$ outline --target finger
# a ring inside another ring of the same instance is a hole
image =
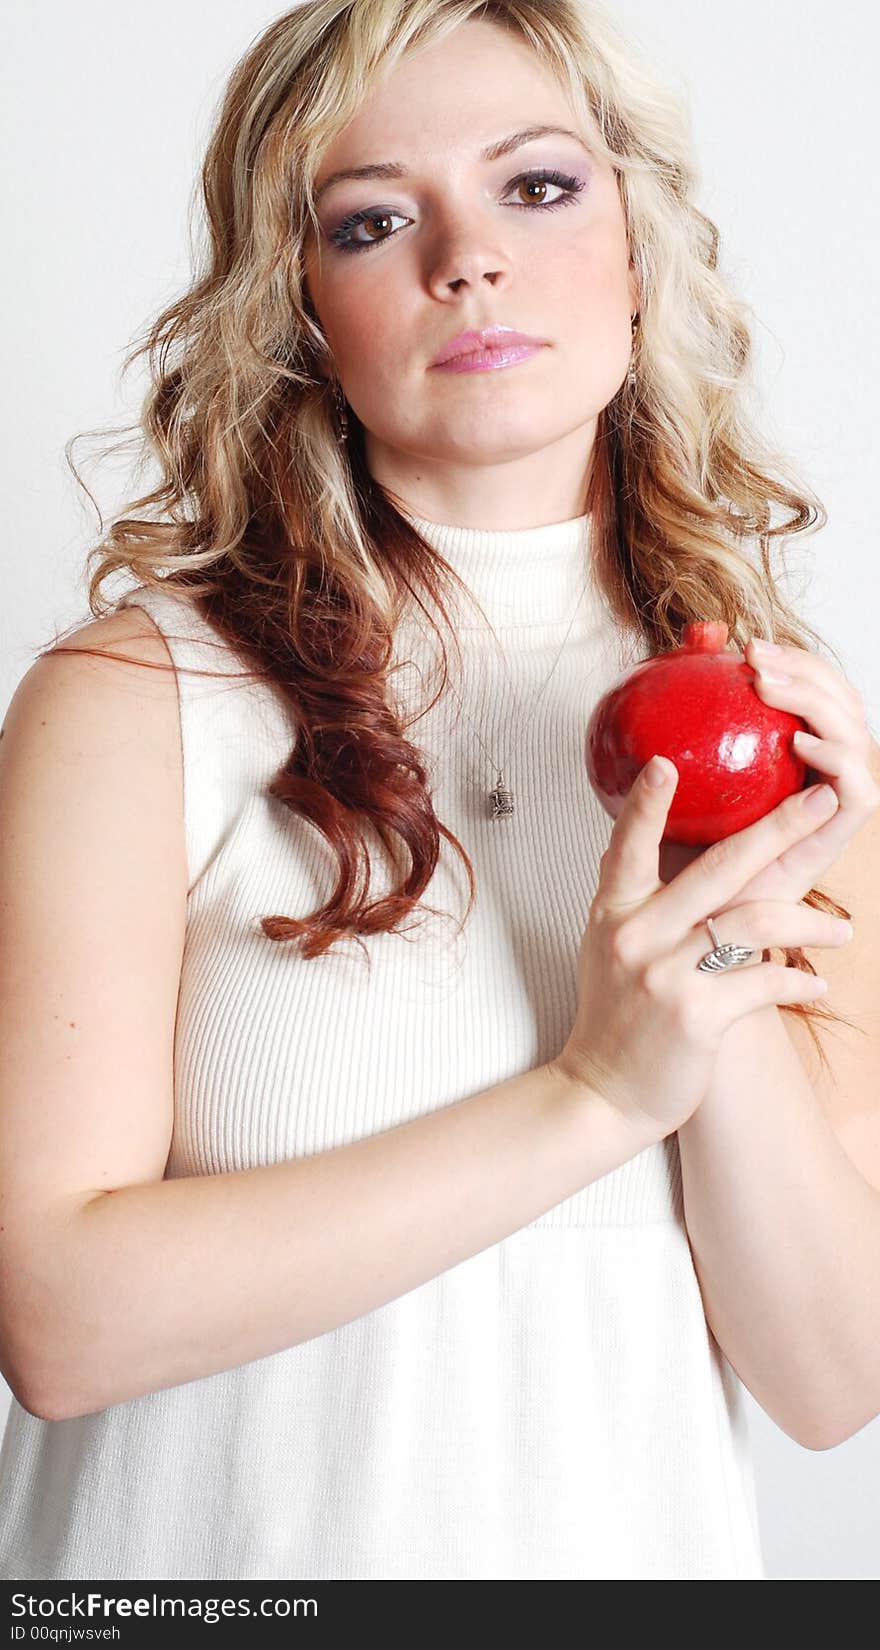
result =
[[[866,728],[856,739],[836,740],[811,730],[798,730],[792,736],[793,747],[797,755],[813,769],[824,777],[840,780],[838,792],[856,796],[866,789],[867,759],[870,748],[870,736]]]
[[[843,919],[797,902],[769,900],[742,904],[712,919],[720,946],[733,945],[755,949],[755,958],[736,966],[753,968],[761,965],[763,950],[769,948],[837,948],[846,944],[852,936],[852,925]],[[671,955],[671,962],[696,968],[701,960],[716,947],[707,925],[703,920]]]
[[[600,878],[602,902],[609,909],[620,910],[642,902],[653,894],[659,883],[658,871],[661,840],[678,780],[677,768],[669,759],[654,756],[640,771],[632,785],[614,825],[602,862]]]
[[[857,689],[833,666],[819,655],[807,649],[778,644],[768,653],[758,647],[756,639],[750,639],[745,650],[745,659],[752,667],[789,675],[800,680],[812,680],[824,697],[837,698],[850,712],[860,716],[864,713],[864,702]]]
[[[880,794],[865,760],[851,745],[820,739],[802,741],[798,737],[796,749],[810,765],[812,776],[833,779],[841,805],[826,823],[788,848],[768,871],[758,874],[762,884],[760,895],[773,899],[777,895],[769,878],[779,881],[780,897],[800,898],[830,869],[859,830],[877,809]],[[746,887],[739,892],[738,902],[748,901],[752,895]]]
[[[703,973],[696,968],[680,1011],[684,1023],[683,1029],[688,1038],[698,1043],[704,1038],[710,1046],[715,1046],[719,1031],[762,1007],[815,1001],[827,992],[827,981],[822,977],[792,966],[768,962],[761,965],[730,969],[717,974]]]
[[[810,875],[813,881],[830,867],[876,805],[876,789],[870,776],[861,742],[857,750],[851,741],[837,741],[799,732],[793,736],[795,751],[817,776],[833,781],[841,806],[820,829],[787,850],[783,860],[783,869],[799,877]]]
[[[665,946],[681,942],[691,928],[739,894],[750,880],[835,813],[839,800],[833,788],[824,786],[795,793],[756,823],[709,846],[705,852],[666,886],[661,886],[652,903],[652,919],[665,939]]]
[[[853,708],[837,694],[832,694],[810,679],[795,676],[791,681],[778,680],[769,666],[767,671],[756,672],[753,682],[753,687],[763,702],[801,717],[822,736],[842,741],[857,742],[866,730],[862,716],[855,714]]]

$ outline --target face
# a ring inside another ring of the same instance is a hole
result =
[[[305,250],[305,284],[333,355],[329,367],[364,428],[368,470],[417,516],[485,528],[539,525],[582,513],[598,414],[618,390],[628,370],[632,314],[639,308],[622,207],[612,167],[574,136],[547,132],[489,160],[480,151],[530,126],[576,127],[565,93],[526,45],[491,22],[469,20],[449,37],[409,55],[385,78],[321,158],[314,191],[338,171],[396,162],[402,174],[332,182],[317,202],[321,238],[309,234]],[[461,331],[507,326],[540,342],[526,358],[480,371],[448,371],[432,365],[440,349]]]

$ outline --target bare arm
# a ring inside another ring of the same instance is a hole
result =
[[[244,1171],[163,1181],[98,1194],[56,1224],[38,1258],[46,1331],[41,1370],[34,1372],[34,1394],[46,1418],[70,1417],[253,1361],[324,1333],[393,1300],[509,1235],[647,1146],[605,1103],[548,1064],[381,1133],[323,1153]]]
[[[168,662],[165,644],[147,616],[122,612],[96,621],[76,641],[119,651],[135,663],[60,654],[39,661],[13,697],[0,744],[0,1367],[21,1404],[49,1418],[71,1417],[242,1365],[320,1335],[406,1293],[515,1231],[653,1142],[628,1132],[604,1103],[550,1063],[388,1130],[319,1154],[234,1173],[164,1179],[174,1120],[173,1052],[187,897],[181,756],[174,676],[136,661]]]
[[[807,1449],[826,1449],[844,1440],[876,1417],[880,1403],[880,1285],[880,1189],[865,1179],[836,1134],[776,1005],[771,1005],[738,1021],[725,1036],[709,1089],[699,1108],[679,1131],[686,1224],[707,1318],[722,1350],[756,1400],[781,1429]],[[872,1054],[860,1048],[858,1058],[868,1064]]]

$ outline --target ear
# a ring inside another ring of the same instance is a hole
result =
[[[632,263],[630,261],[628,277],[629,305],[629,313],[632,315],[640,312],[641,305],[641,301],[636,273]]]
[[[309,288],[307,275],[303,274],[301,285],[301,299],[303,308],[314,324],[320,328],[320,323]],[[327,349],[323,347],[314,362],[314,369],[318,377],[330,379],[332,375],[329,369],[329,355]]]

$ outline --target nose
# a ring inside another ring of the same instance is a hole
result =
[[[443,299],[468,287],[479,287],[484,280],[497,287],[510,278],[511,268],[510,259],[498,244],[497,227],[476,221],[468,227],[457,221],[445,234],[439,232],[429,270],[428,285],[433,296]]]
[[[466,276],[458,276],[440,284],[457,294],[461,288],[470,285],[477,284],[479,277],[473,278]],[[483,272],[482,278],[494,286],[499,280],[502,274],[501,270],[488,270]]]

